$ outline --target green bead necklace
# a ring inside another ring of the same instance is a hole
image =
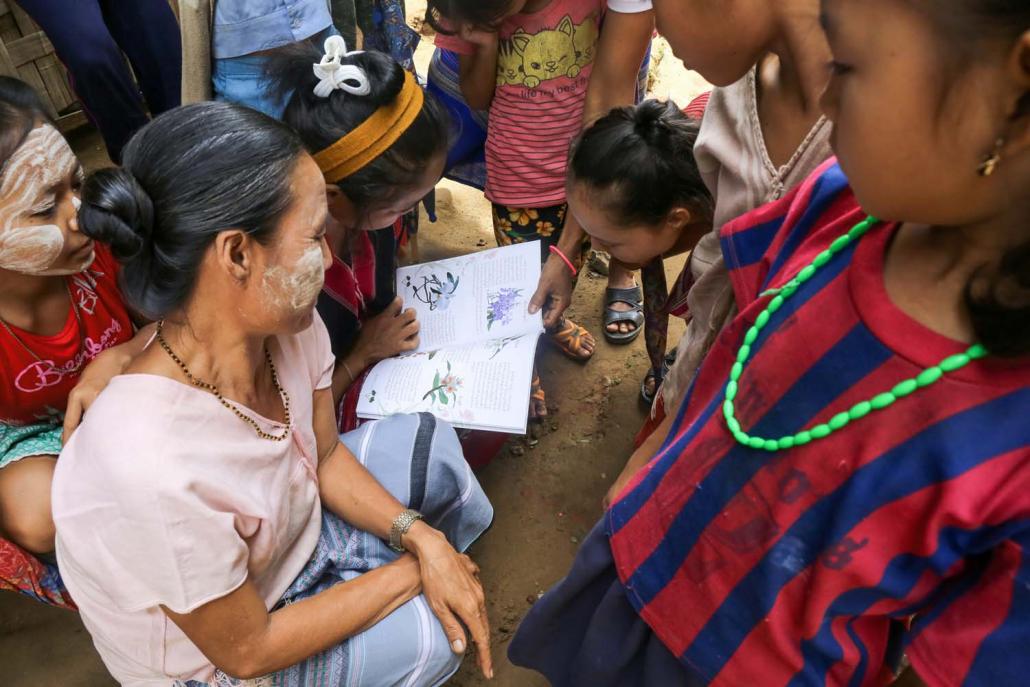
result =
[[[810,279],[839,253],[862,238],[879,220],[869,216],[838,238],[784,286],[762,293],[774,296],[747,332],[732,367],[725,393],[723,412],[728,428],[738,443],[751,448],[773,452],[806,445],[815,440],[822,439],[875,411],[883,410],[898,400],[935,383],[947,373],[952,373],[989,354],[981,344],[975,344],[963,353],[950,356],[912,378],[900,382],[891,389],[859,403],[848,410],[837,414],[828,421],[792,435],[775,439],[753,436],[744,431],[734,413],[739,381],[752,351],[752,346],[773,315],[793,296],[801,285]]]

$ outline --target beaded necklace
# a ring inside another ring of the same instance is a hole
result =
[[[776,439],[753,436],[744,431],[735,415],[735,402],[740,378],[752,352],[752,346],[773,315],[796,293],[800,286],[810,279],[839,253],[860,240],[879,221],[872,216],[868,216],[845,234],[839,237],[782,287],[766,291],[763,296],[770,295],[774,296],[746,333],[731,370],[725,392],[723,414],[729,429],[737,442],[751,448],[773,452],[803,446],[815,440],[822,439],[875,411],[883,410],[898,400],[935,383],[946,374],[954,372],[988,355],[988,351],[980,344],[975,344],[962,353],[950,356],[912,378],[900,382],[892,388],[835,415],[828,421],[793,434]]]
[[[163,336],[163,328],[164,320],[158,320],[156,331],[156,338],[160,346],[179,367],[193,386],[207,391],[216,397],[220,403],[253,429],[259,438],[280,443],[289,437],[292,420],[289,395],[280,383],[271,354],[267,346],[264,350],[266,361],[269,368],[273,384],[283,402],[285,419],[283,423],[285,427],[280,435],[276,435],[265,432],[255,420],[244,413],[234,404],[229,402],[221,393],[215,385],[204,381],[194,376],[181,358],[173,352]]]

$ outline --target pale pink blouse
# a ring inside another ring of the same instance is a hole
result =
[[[112,675],[124,685],[170,685],[174,679],[209,681],[215,668],[159,607],[184,614],[234,591],[249,578],[270,610],[308,561],[318,541],[321,521],[313,415],[313,391],[329,387],[334,363],[326,330],[316,313],[313,325],[300,334],[272,339],[270,351],[291,404],[292,425],[289,439],[280,443],[261,438],[211,394],[164,377],[137,373],[116,377],[95,402],[58,461],[52,491],[59,569],[101,656]],[[279,434],[283,426],[244,408],[267,431]]]

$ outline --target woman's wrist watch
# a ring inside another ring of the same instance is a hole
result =
[[[403,553],[407,551],[402,544],[402,538],[416,521],[424,519],[421,513],[412,509],[407,509],[398,515],[393,521],[390,532],[388,544],[390,548],[399,553]]]

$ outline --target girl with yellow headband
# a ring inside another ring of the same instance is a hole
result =
[[[325,53],[308,41],[284,50],[270,65],[270,75],[283,93],[291,93],[283,120],[297,131],[323,171],[330,213],[328,235],[333,261],[318,308],[329,329],[338,363],[333,384],[334,397],[340,401],[364,370],[380,360],[414,349],[418,344],[418,325],[413,311],[401,312],[401,303],[394,292],[397,244],[392,224],[430,192],[442,176],[447,141],[445,112],[431,99],[425,99],[415,80],[386,54],[369,51],[348,52],[342,38],[327,40]],[[340,430],[352,429],[357,418],[343,417]]]
[[[447,111],[430,95],[426,95],[412,76],[387,55],[372,51],[348,51],[342,37],[333,37],[326,41],[324,53],[308,42],[283,51],[270,65],[270,74],[282,92],[292,92],[283,120],[297,131],[324,173],[330,214],[329,240],[334,257],[317,307],[330,332],[337,361],[333,385],[341,431],[349,431],[358,425],[355,410],[362,373],[378,361],[417,348],[419,327],[413,310],[403,310],[394,288],[396,240],[391,225],[430,192],[443,175],[448,142]],[[492,442],[475,435],[465,439],[466,453],[473,462],[489,459],[506,437],[491,434]],[[533,406],[543,414],[542,391]]]

